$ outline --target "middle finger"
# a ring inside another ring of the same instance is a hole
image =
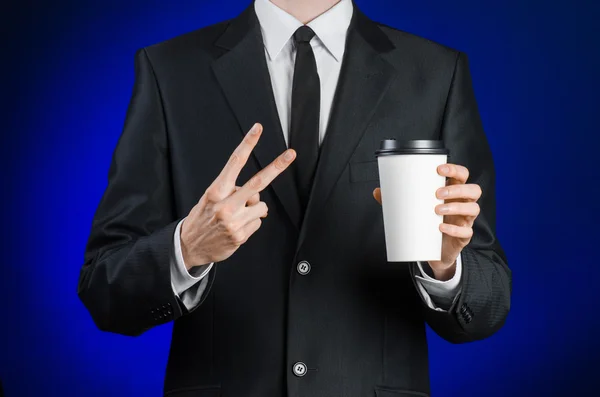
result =
[[[238,205],[243,205],[254,195],[262,191],[293,162],[296,156],[296,152],[292,149],[288,149],[281,154],[272,162],[252,177],[236,192],[227,199]]]
[[[480,187],[476,184],[457,184],[455,185],[449,185],[441,188],[436,191],[436,197],[440,199],[464,199],[477,201],[480,197],[482,192]]]
[[[453,202],[449,203],[441,204],[435,207],[435,212],[440,215],[451,215],[470,216],[475,217],[479,215],[480,209],[479,205],[475,202]]]
[[[259,202],[260,200],[260,193],[257,193],[250,197],[246,203],[246,207],[253,205]],[[234,191],[238,191],[241,187],[240,186],[236,186]]]

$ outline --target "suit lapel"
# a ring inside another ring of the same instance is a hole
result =
[[[297,248],[299,249],[309,229],[313,227],[318,227],[320,215],[332,190],[362,137],[371,118],[396,73],[395,69],[380,55],[389,51],[395,47],[377,25],[358,10],[355,5],[353,17],[347,36],[346,49],[328,128],[324,139],[305,218],[301,230]]]
[[[284,138],[275,102],[264,51],[261,30],[252,4],[243,13],[233,20],[221,37],[217,40],[216,45],[227,51],[213,63],[213,71],[239,123],[241,138],[255,122],[260,122],[264,127],[262,136],[253,153],[263,169],[287,148]],[[277,177],[271,185],[294,225],[300,229],[300,202],[292,174],[286,171]]]

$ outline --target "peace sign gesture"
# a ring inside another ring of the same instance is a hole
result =
[[[208,188],[183,222],[181,230],[181,244],[184,261],[188,271],[191,267],[226,260],[259,229],[262,223],[261,219],[267,216],[268,208],[265,202],[260,201],[260,192],[268,187],[270,183],[292,163],[296,156],[294,149],[286,150],[267,166],[256,174],[241,187],[236,186],[237,178],[262,134],[262,125],[257,123],[252,127],[232,154],[222,171]]]

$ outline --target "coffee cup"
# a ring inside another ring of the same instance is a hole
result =
[[[445,201],[436,197],[436,191],[446,185],[446,177],[438,174],[437,167],[448,162],[449,150],[444,147],[443,141],[431,140],[419,140],[397,141],[393,138],[381,141],[380,149],[376,151],[380,181],[387,260],[391,262],[441,261],[442,234],[438,227],[443,221],[443,216],[435,213],[435,207]]]

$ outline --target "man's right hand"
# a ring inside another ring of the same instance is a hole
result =
[[[236,180],[258,141],[262,132],[262,125],[256,123],[233,153],[219,175],[208,188],[184,221],[181,228],[181,244],[184,261],[188,270],[192,267],[222,261],[228,258],[261,227],[261,219],[267,216],[268,208],[265,202],[260,201],[260,193],[281,173],[292,163],[296,156],[294,149],[289,149],[282,153],[270,164],[255,175],[241,187],[236,186]]]

